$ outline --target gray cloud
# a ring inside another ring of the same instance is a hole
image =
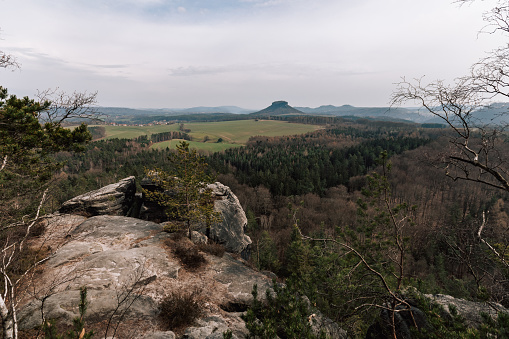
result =
[[[0,82],[14,92],[19,91],[31,95],[38,88],[59,86],[71,91],[77,87],[99,91],[100,105],[144,107],[178,107],[232,104],[259,109],[274,99],[287,99],[300,106],[349,103],[356,105],[378,106],[387,104],[393,84],[401,76],[439,78],[450,78],[463,75],[471,64],[502,41],[494,35],[477,37],[477,31],[483,24],[481,16],[483,1],[460,9],[442,0],[430,0],[426,2],[402,0],[376,1],[319,0],[315,1],[293,0],[143,0],[73,1],[55,0],[43,3],[35,0],[7,0],[2,3],[0,50],[14,54],[22,65],[22,72],[0,73]],[[19,12],[23,8],[24,20],[19,20]]]
[[[109,65],[103,65],[91,64],[89,66],[101,69],[103,68],[106,69],[124,69],[130,67],[130,65],[122,64],[124,65],[113,65],[115,64]]]

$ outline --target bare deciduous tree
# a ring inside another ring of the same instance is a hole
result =
[[[17,61],[15,57],[2,51],[0,51],[0,68],[10,69],[9,68],[15,69],[19,69],[20,65]]]
[[[480,183],[509,193],[509,167],[506,140],[509,121],[506,107],[488,121],[483,115],[485,109],[494,107],[494,102],[509,98],[509,43],[487,53],[487,56],[472,65],[467,75],[456,79],[449,84],[442,80],[424,83],[423,78],[408,81],[404,78],[398,85],[391,98],[391,105],[396,106],[409,102],[420,104],[427,112],[441,119],[449,128],[447,132],[448,144],[444,149],[440,158],[435,164],[445,170],[445,174],[453,179]],[[509,38],[509,3],[504,0],[493,0],[493,8],[482,15],[486,24],[480,33],[493,34],[501,34]],[[490,251],[502,266],[509,267],[506,257],[483,237],[482,233],[486,222],[485,215],[476,235],[480,242]],[[461,5],[475,1],[476,0],[456,0]]]
[[[509,166],[500,152],[501,137],[509,124],[503,120],[494,122],[481,119],[484,108],[489,108],[493,101],[509,97],[509,44],[489,52],[487,57],[483,58],[472,66],[468,75],[454,80],[451,84],[447,84],[442,80],[438,80],[428,83],[424,83],[423,78],[408,81],[404,78],[398,85],[391,98],[391,105],[396,106],[409,102],[417,102],[429,113],[443,120],[452,130],[449,141],[451,147],[442,160],[445,165],[446,173],[455,180],[464,180],[480,182],[509,192]],[[506,1],[496,0],[494,8],[482,15],[487,24],[482,32],[509,34],[509,6]],[[464,4],[475,0],[458,0],[457,3]],[[501,112],[502,116],[508,112]]]
[[[95,106],[97,101],[97,92],[80,92],[74,91],[71,95],[56,88],[37,92],[36,96],[40,102],[49,102],[48,108],[43,113],[40,117],[41,121],[60,124],[66,120],[73,119],[99,120],[100,116]]]
[[[20,67],[20,66],[16,59],[11,55],[7,54],[2,51],[0,51],[0,68],[13,68],[15,69]]]

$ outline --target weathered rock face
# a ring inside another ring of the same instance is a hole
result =
[[[60,213],[75,214],[84,214],[93,216],[100,215],[126,215],[133,204],[136,191],[135,178],[136,177],[132,176],[110,185],[106,186],[94,191],[83,194],[65,202],[60,209]]]
[[[217,182],[206,186],[212,190],[212,194],[215,200],[214,205],[215,211],[220,213],[222,218],[222,222],[212,225],[209,230],[203,225],[199,231],[203,234],[207,234],[209,238],[222,244],[225,246],[226,251],[233,253],[246,253],[251,242],[251,239],[244,232],[247,222],[247,217],[238,199],[228,186]],[[144,200],[143,205],[141,218],[149,220],[160,220],[164,214],[161,208],[152,202]],[[159,189],[150,179],[145,178],[141,182],[142,188],[151,191]]]
[[[222,222],[211,226],[209,232],[209,237],[214,240],[224,245],[227,251],[235,253],[240,253],[246,250],[251,243],[251,239],[244,232],[247,225],[247,217],[238,199],[228,186],[223,185],[219,182],[208,185],[216,199],[214,203],[215,210],[221,214],[222,218]],[[206,233],[205,228],[201,232]]]
[[[197,324],[199,326],[189,328],[184,332],[183,338],[188,339],[223,339],[223,333],[229,330],[228,324],[222,317],[218,316],[212,316],[206,318],[200,319]],[[239,337],[232,332],[232,337],[235,339]]]
[[[89,304],[86,318],[87,326],[103,337],[107,321],[113,314],[111,327],[117,323],[119,314],[126,312],[116,337],[122,338],[128,333],[129,337],[146,338],[173,338],[173,333],[160,327],[157,319],[159,302],[170,292],[177,289],[189,290],[196,288],[201,290],[204,312],[203,320],[198,321],[190,336],[209,332],[210,319],[223,319],[217,322],[223,330],[231,329],[236,338],[245,338],[247,331],[237,312],[246,309],[251,302],[252,285],[257,284],[261,295],[272,284],[266,276],[251,269],[227,253],[221,258],[205,254],[208,263],[198,271],[189,271],[182,267],[179,260],[174,257],[168,233],[163,232],[160,224],[133,218],[117,216],[95,216],[88,219],[82,216],[55,214],[45,218],[46,232],[32,244],[37,247],[51,235],[51,248],[58,248],[50,259],[46,262],[30,296],[21,302],[18,317],[21,329],[31,329],[41,324],[41,309],[47,318],[55,318],[60,322],[69,323],[78,315],[79,287],[87,287]],[[133,293],[127,297],[128,303],[118,304],[131,288]],[[40,301],[44,299],[44,308]]]

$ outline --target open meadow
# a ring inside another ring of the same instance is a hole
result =
[[[102,139],[112,139],[116,138],[123,139],[121,138],[130,139],[136,138],[143,135],[148,135],[160,133],[170,131],[178,131],[178,124],[174,124],[170,125],[164,125],[142,126],[113,126],[109,125],[103,126],[105,128],[106,136]]]
[[[317,130],[322,127],[317,125],[300,124],[281,121],[265,120],[239,120],[237,121],[232,121],[197,123],[184,123],[184,129],[189,130],[188,134],[192,137],[191,147],[205,151],[213,152],[243,145],[253,136],[277,136],[301,134]],[[179,130],[181,124],[173,124],[169,125],[137,126],[104,126],[106,135],[103,139],[124,138],[132,139],[144,135],[148,136],[159,133]],[[155,143],[150,147],[157,148],[175,147],[177,140]]]

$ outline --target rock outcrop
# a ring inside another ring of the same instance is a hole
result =
[[[67,242],[61,246],[47,262],[34,290],[38,300],[28,303],[21,311],[20,322],[21,328],[33,328],[41,323],[41,300],[45,299],[44,311],[47,318],[54,318],[64,322],[70,322],[77,314],[77,309],[72,310],[79,302],[79,287],[87,287],[89,304],[88,314],[107,319],[117,306],[117,294],[121,293],[135,284],[146,287],[157,280],[159,284],[177,279],[180,266],[175,260],[171,260],[166,250],[159,245],[166,234],[160,232],[161,227],[157,224],[132,218],[116,216],[95,216],[84,221],[68,233]],[[129,309],[130,317],[151,322],[157,315],[157,299],[147,293],[139,296]],[[49,221],[49,225],[59,225]]]
[[[88,218],[74,215],[55,214],[45,217],[46,230],[44,234],[33,242],[32,246],[39,246],[43,243],[57,249],[50,259],[45,262],[42,272],[38,277],[30,298],[23,300],[18,317],[21,329],[26,330],[41,325],[41,309],[47,319],[53,318],[62,323],[69,323],[78,315],[79,287],[87,287],[89,304],[86,320],[90,326],[100,332],[105,330],[107,320],[113,315],[111,327],[115,325],[120,315],[125,311],[117,337],[123,338],[127,331],[131,335],[138,331],[134,337],[145,338],[172,338],[172,333],[161,328],[157,317],[159,303],[170,291],[182,289],[199,289],[203,300],[204,316],[189,333],[190,337],[209,332],[210,319],[222,319],[221,329],[230,329],[236,338],[245,338],[247,331],[237,312],[246,309],[251,301],[252,285],[257,284],[262,294],[271,284],[270,280],[264,275],[251,269],[227,253],[221,258],[204,253],[207,264],[196,272],[187,270],[174,255],[171,247],[170,234],[163,232],[160,224],[129,217],[100,215]],[[119,303],[129,292],[125,304]]]
[[[176,291],[198,291],[202,315],[193,325],[179,332],[184,338],[223,338],[223,332],[230,331],[235,339],[247,337],[248,332],[240,315],[251,305],[253,285],[257,284],[260,298],[265,298],[265,291],[271,288],[272,282],[268,275],[251,269],[237,255],[248,250],[251,239],[243,233],[248,220],[237,198],[229,188],[217,182],[208,186],[213,192],[215,208],[222,216],[222,222],[200,232],[192,231],[192,241],[185,237],[178,239],[178,234],[171,234],[163,230],[163,224],[141,219],[124,216],[133,207],[135,192],[134,176],[67,201],[57,213],[43,217],[40,224],[44,231],[39,237],[31,240],[30,245],[35,248],[47,248],[51,253],[34,280],[30,281],[30,293],[25,294],[18,307],[19,328],[25,333],[39,326],[43,319],[54,319],[61,324],[70,324],[77,315],[81,288],[87,287],[88,310],[85,318],[87,330],[92,329],[101,336],[110,337],[116,331],[115,338],[171,339],[177,336],[162,325],[159,319],[161,300]],[[207,233],[211,239],[224,245],[229,252],[220,257],[201,252],[207,262],[196,270],[189,268],[176,257],[179,248],[189,248],[195,250],[208,241],[202,233]],[[315,313],[314,325],[317,329],[325,329],[333,337],[344,333],[337,324]]]
[[[208,229],[203,225],[196,225],[202,234],[207,234],[210,239],[225,246],[226,251],[233,253],[242,253],[244,258],[248,258],[249,248],[251,240],[244,232],[247,225],[247,217],[238,199],[228,186],[223,185],[219,182],[207,185],[207,187],[212,190],[212,195],[215,200],[214,205],[215,211],[221,213],[222,221],[213,225]],[[153,202],[148,201],[144,198],[141,210],[142,215],[140,217],[147,220],[155,220],[160,221],[164,216],[163,209]],[[160,189],[150,179],[144,178],[141,182],[141,187],[148,191],[152,191]]]
[[[224,245],[227,251],[235,253],[240,253],[246,250],[252,241],[244,232],[247,225],[247,217],[238,199],[228,186],[223,185],[219,182],[207,185],[212,191],[213,197],[216,199],[214,205],[215,211],[221,213],[222,221],[211,226],[209,232],[209,238]],[[202,233],[207,233],[207,229],[202,229]]]
[[[61,213],[74,214],[81,214],[90,216],[103,215],[126,215],[133,204],[136,191],[135,177],[131,176],[118,182],[84,194],[64,202],[60,210]]]

